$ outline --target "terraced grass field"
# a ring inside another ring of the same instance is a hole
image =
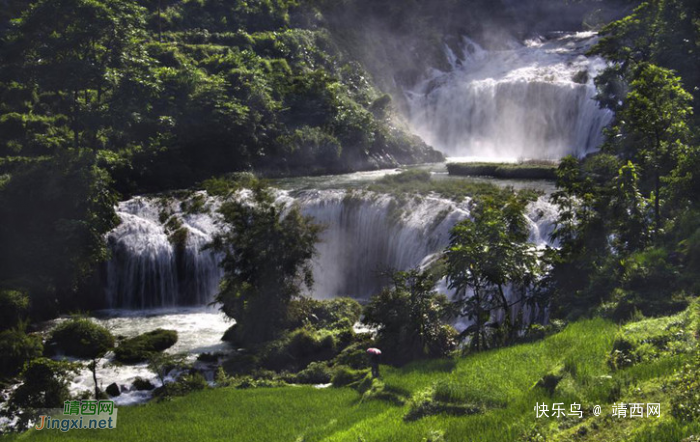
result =
[[[448,360],[425,361],[398,368],[382,367],[385,387],[407,398],[404,404],[373,398],[371,394],[362,395],[352,388],[289,387],[246,389],[224,388],[210,389],[165,401],[130,407],[120,407],[118,425],[115,430],[32,431],[6,439],[20,441],[82,440],[187,441],[357,441],[638,441],[673,442],[700,432],[700,423],[684,422],[671,417],[669,383],[683,366],[692,362],[698,346],[691,313],[685,312],[673,317],[645,320],[621,327],[603,319],[585,320],[571,324],[559,333],[538,341]],[[404,420],[407,413],[421,398],[436,398],[449,403],[474,405],[481,412],[466,416],[431,415],[411,422]],[[661,417],[637,419],[612,418],[613,402],[657,402],[661,404]],[[585,417],[536,418],[534,408],[537,402],[551,404],[557,402],[581,404]],[[632,342],[627,367],[613,369],[610,363],[612,348],[623,340]],[[560,379],[551,393],[534,385],[548,373]],[[603,414],[596,418],[592,412],[594,404],[602,406]]]

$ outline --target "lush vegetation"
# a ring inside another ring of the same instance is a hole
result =
[[[59,406],[68,396],[68,379],[76,366],[40,357],[46,351],[91,358],[94,382],[97,362],[115,343],[109,332],[82,318],[59,324],[45,345],[27,330],[27,321],[88,305],[99,280],[99,264],[108,257],[103,235],[115,226],[117,194],[186,187],[198,183],[223,201],[219,211],[225,228],[210,246],[223,254],[224,278],[217,299],[225,313],[238,321],[224,337],[242,349],[219,367],[213,392],[197,370],[184,370],[173,383],[165,380],[174,368],[188,368],[181,356],[160,353],[177,341],[173,332],[160,330],[121,342],[114,351],[121,362],[146,361],[163,385],[154,395],[172,400],[123,410],[118,430],[98,434],[105,438],[206,440],[224,435],[245,440],[457,440],[467,434],[475,440],[565,441],[580,440],[676,441],[698,433],[700,241],[700,141],[696,108],[700,86],[700,13],[695,0],[648,0],[626,17],[607,25],[592,53],[606,57],[611,64],[596,80],[599,102],[617,115],[600,152],[585,158],[564,157],[554,173],[558,190],[551,197],[559,210],[553,237],[557,248],[539,249],[530,243],[525,207],[539,194],[461,180],[432,180],[429,172],[416,170],[385,177],[368,190],[412,197],[436,193],[467,203],[473,216],[452,228],[449,246],[427,269],[392,273],[393,285],[372,298],[364,308],[352,300],[315,301],[302,296],[313,280],[310,268],[321,228],[295,208],[276,203],[273,193],[247,174],[228,180],[210,176],[250,169],[272,174],[336,172],[442,158],[399,127],[390,98],[373,85],[365,69],[376,70],[376,50],[413,54],[407,59],[387,56],[393,67],[377,78],[409,83],[416,70],[399,79],[395,73],[423,48],[455,43],[443,33],[462,33],[459,26],[478,26],[478,15],[459,1],[412,1],[402,7],[388,0],[223,2],[199,1],[38,0],[26,4],[11,0],[0,16],[0,306],[1,377],[22,379],[7,402],[9,412]],[[661,418],[638,421],[591,415],[591,406],[643,401],[661,403]],[[452,165],[451,173],[552,176],[551,166]],[[537,403],[583,404],[584,419],[534,419]],[[366,348],[377,345],[385,351],[381,380],[369,375]],[[415,51],[398,51],[395,36],[409,36],[405,27],[419,28],[404,44],[422,40]],[[434,290],[441,277],[457,294],[451,302]],[[500,21],[497,2],[473,2]],[[446,61],[428,50],[421,61],[437,67]],[[362,316],[375,330],[358,333],[354,326]],[[322,391],[287,384],[330,384],[335,388]],[[21,439],[58,437],[47,431],[16,436]],[[93,432],[70,432],[63,438],[95,438]],[[386,37],[369,52],[366,38]],[[454,318],[465,325],[460,335],[449,324]],[[436,21],[453,11],[453,19],[443,26]],[[157,427],[169,413],[177,418]]]
[[[700,157],[697,121],[693,116],[694,97],[689,91],[697,93],[699,60],[697,56],[700,39],[699,12],[694,1],[648,1],[638,7],[633,14],[606,27],[603,38],[593,51],[608,58],[613,64],[596,80],[601,104],[616,110],[616,123],[608,130],[608,140],[599,154],[580,160],[569,158],[562,161],[557,172],[559,189],[553,199],[561,209],[555,234],[562,248],[552,255],[551,285],[556,314],[573,317],[588,313],[600,306],[618,320],[629,318],[636,309],[648,315],[668,313],[684,308],[688,297],[697,295],[696,275],[698,271],[696,255],[698,228],[698,168]]]
[[[146,361],[155,353],[161,352],[175,345],[178,339],[177,331],[172,330],[156,329],[131,338],[121,341],[114,351],[116,360],[123,363],[133,363]]]
[[[406,131],[392,108],[391,98],[374,86],[368,73],[347,53],[328,29],[315,2],[277,1],[242,2],[37,0],[30,2],[11,0],[4,2],[0,14],[0,268],[0,287],[29,292],[35,317],[51,316],[63,311],[100,307],[90,294],[100,289],[98,266],[108,256],[102,236],[118,222],[113,209],[119,193],[124,196],[134,193],[185,188],[216,175],[247,169],[266,174],[312,174],[396,166],[401,163],[439,161],[443,156]]]
[[[487,176],[504,179],[545,179],[552,180],[556,178],[556,164],[543,162],[525,162],[516,164],[502,163],[448,163],[447,168],[450,175],[463,176]]]
[[[105,328],[93,322],[87,318],[75,318],[63,322],[53,329],[46,343],[46,349],[53,354],[57,353],[80,358],[94,358],[103,354],[114,347],[115,340],[111,333]]]
[[[606,320],[596,319],[572,323],[562,332],[539,341],[455,358],[421,361],[399,368],[381,367],[384,386],[407,397],[403,404],[344,388],[315,389],[310,387],[245,388],[227,387],[201,391],[167,401],[136,407],[120,407],[118,428],[111,431],[74,431],[63,434],[50,431],[31,431],[15,438],[19,440],[122,440],[133,436],[143,440],[210,440],[222,437],[234,440],[377,441],[461,440],[467,433],[474,441],[603,441],[618,440],[667,442],[678,441],[700,431],[697,422],[672,413],[679,393],[698,371],[690,366],[697,347],[697,318],[689,311],[672,317],[636,320],[621,328]],[[657,402],[661,404],[661,418],[623,419],[612,418],[612,405],[617,402]],[[535,418],[534,405],[543,402],[550,405],[555,402],[582,404],[583,418]],[[644,351],[647,356],[623,368],[613,368],[609,361],[615,356],[614,349],[620,339],[633,342],[637,352]],[[413,418],[422,411],[453,409],[448,406],[478,408],[478,413],[456,416],[448,412]],[[560,379],[551,391],[535,385],[550,374]],[[594,418],[592,411],[593,405],[602,405],[603,415]]]

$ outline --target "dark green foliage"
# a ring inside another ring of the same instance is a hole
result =
[[[155,387],[150,381],[137,377],[133,382],[132,384],[134,388],[138,391],[149,391],[154,389]]]
[[[496,178],[509,179],[539,179],[554,180],[556,177],[556,165],[545,163],[530,163],[510,164],[506,163],[502,164],[496,163],[448,163],[447,168],[450,175],[465,176],[488,176]]]
[[[308,367],[296,374],[293,378],[293,383],[306,384],[325,384],[330,383],[333,376],[333,371],[326,363],[320,362],[313,362],[308,365]]]
[[[185,355],[177,354],[172,355],[161,352],[150,352],[148,358],[148,369],[156,374],[161,383],[161,385],[158,395],[168,396],[168,383],[166,383],[166,378],[172,371],[184,369],[187,365]],[[193,379],[195,384],[199,383],[197,379]]]
[[[28,363],[21,374],[23,382],[12,394],[9,401],[11,409],[20,409],[26,411],[34,409],[63,408],[64,402],[70,398],[68,387],[71,375],[77,372],[78,368],[75,364],[50,360],[46,358],[37,358]],[[28,418],[25,414],[24,419]]]
[[[168,397],[179,396],[183,396],[196,391],[208,388],[209,386],[204,376],[198,372],[182,374],[177,380],[154,390],[154,396],[162,399]]]
[[[52,332],[46,343],[46,350],[52,354],[62,354],[82,358],[93,358],[100,357],[114,346],[114,338],[110,332],[105,328],[93,322],[87,318],[73,318],[59,324]]]
[[[114,211],[115,195],[110,189],[110,178],[104,169],[98,167],[95,155],[88,150],[61,152],[51,161],[35,162],[19,168],[12,173],[10,180],[0,188],[0,260],[0,280],[10,287],[21,288],[30,294],[32,308],[38,315],[52,313],[57,307],[67,309],[78,304],[76,296],[82,289],[86,291],[86,283],[94,279],[96,266],[109,256],[103,235],[117,224],[117,218]]]
[[[333,387],[339,387],[352,386],[368,376],[367,370],[359,370],[355,369],[345,366],[341,365],[336,367],[333,374],[331,380]]]
[[[11,377],[16,376],[27,362],[42,355],[43,349],[42,341],[40,337],[36,335],[28,335],[21,331],[14,329],[0,332],[0,354],[3,356],[0,359],[0,376],[5,377]]]
[[[9,290],[0,290],[0,331],[6,330],[19,327],[23,322],[27,320],[29,312],[29,298],[26,293]]]
[[[289,324],[287,328],[294,329],[309,324],[318,329],[347,329],[352,327],[355,323],[359,321],[362,311],[362,307],[356,300],[349,298],[336,298],[328,300],[317,300],[310,298],[305,297],[291,301],[289,306],[288,317]]]
[[[506,201],[496,201],[487,197],[476,201],[472,206],[472,218],[458,223],[451,231],[450,244],[446,252],[448,280],[451,288],[456,289],[458,313],[474,322],[463,333],[462,337],[469,337],[471,346],[477,351],[494,345],[512,342],[522,321],[512,317],[512,306],[518,303],[544,307],[538,296],[538,276],[541,271],[537,254],[532,245],[526,242],[529,236],[528,225],[523,214],[527,201],[513,193]],[[504,318],[501,324],[488,323],[494,311],[502,311]],[[516,299],[508,299],[506,292],[509,284],[514,287]],[[491,333],[495,327],[501,327],[502,333]],[[533,322],[534,317],[526,322]]]
[[[8,27],[0,26],[0,38],[4,41],[0,54],[0,156],[53,156],[66,147],[97,149],[115,178],[118,190],[129,193],[185,187],[213,175],[253,168],[275,174],[331,172],[394,166],[401,162],[418,162],[443,159],[441,155],[396,125],[390,101],[367,80],[368,74],[337,44],[338,40],[316,21],[299,19],[320,14],[311,4],[299,5],[293,1],[255,2],[123,2],[112,0],[44,0],[6,8],[17,19]]]
[[[397,272],[392,275],[393,287],[386,289],[371,299],[364,312],[365,317],[364,322],[378,327],[377,346],[382,350],[386,363],[403,364],[416,359],[447,356],[456,346],[456,332],[447,322],[451,316],[451,306],[445,296],[437,294],[434,290],[437,281],[434,275],[416,270],[405,272]]]
[[[549,396],[553,396],[557,386],[561,381],[564,375],[552,373],[548,373],[541,378],[535,385],[536,388],[541,388],[547,392]]]
[[[278,339],[270,342],[260,350],[260,365],[265,368],[278,371],[286,370],[295,371],[303,369],[311,362],[329,360],[340,351],[338,337],[339,333],[326,330],[316,330],[310,327],[305,327],[293,331]]]
[[[234,342],[242,346],[253,346],[275,339],[285,328],[290,302],[300,296],[302,284],[310,288],[314,282],[310,266],[320,229],[309,217],[302,216],[297,206],[285,213],[284,208],[276,204],[269,190],[259,187],[254,189],[251,200],[243,201],[233,198],[222,204],[220,211],[227,226],[226,231],[215,238],[213,247],[224,254],[222,265],[225,273],[217,299],[222,305],[223,312],[237,320],[233,331]]]
[[[127,363],[135,363],[148,360],[153,354],[161,352],[175,345],[178,339],[178,335],[176,331],[172,330],[157,329],[123,341],[115,348],[115,359],[120,362]]]

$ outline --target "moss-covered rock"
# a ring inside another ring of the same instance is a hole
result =
[[[123,341],[119,345],[115,350],[115,359],[120,362],[125,363],[136,363],[145,361],[154,353],[163,351],[173,346],[178,341],[178,335],[176,331],[172,330],[157,329]]]
[[[113,347],[115,341],[113,335],[104,327],[94,322],[87,318],[73,318],[58,325],[51,333],[46,345],[46,349],[49,354],[64,354],[70,356],[81,358],[92,358],[100,356]]]

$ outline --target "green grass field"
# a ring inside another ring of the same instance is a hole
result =
[[[411,404],[395,405],[381,400],[364,398],[351,388],[280,387],[242,390],[231,388],[210,389],[165,401],[130,407],[120,407],[118,425],[115,430],[76,430],[65,433],[55,430],[32,431],[6,440],[28,441],[59,440],[183,441],[190,442],[216,440],[239,441],[495,441],[641,441],[670,442],[700,431],[700,424],[683,424],[670,417],[669,395],[664,389],[665,382],[690,360],[696,345],[688,312],[663,320],[647,320],[622,328],[603,319],[586,320],[571,324],[562,332],[540,341],[485,352],[456,359],[419,362],[399,369],[382,366],[385,385],[414,397],[433,388],[457,401],[481,406],[483,413],[455,418],[438,414],[407,423],[404,418]],[[607,362],[615,339],[624,336],[644,342],[654,341],[654,335],[675,336],[673,349],[656,352],[645,350],[645,358],[625,369],[612,371]],[[662,418],[615,420],[611,417],[613,400],[628,402],[661,402]],[[584,418],[536,419],[534,407],[537,402],[550,404],[558,402],[583,404]],[[547,373],[559,373],[562,377],[552,396],[534,384]],[[604,412],[600,417],[592,417],[593,405],[601,405]]]

